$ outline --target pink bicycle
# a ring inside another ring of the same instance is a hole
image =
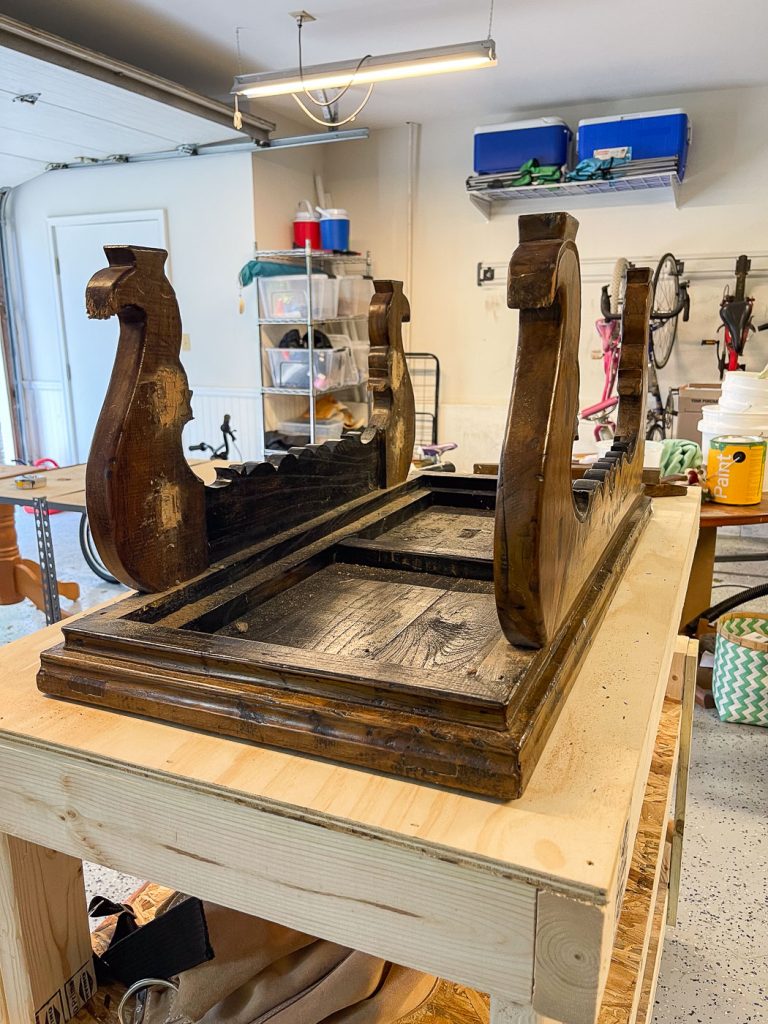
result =
[[[601,340],[603,364],[605,378],[601,400],[597,403],[581,410],[581,418],[595,423],[593,432],[596,441],[614,437],[616,422],[612,417],[618,405],[618,397],[614,392],[620,360],[621,344],[621,320],[609,321],[602,319],[595,322],[595,326]]]
[[[688,292],[688,282],[679,280],[685,265],[668,252],[659,261],[653,279],[653,297],[648,340],[648,381],[650,398],[647,410],[646,439],[662,440],[671,434],[675,413],[673,388],[663,404],[656,370],[662,368],[667,364],[676,338],[678,317],[682,312],[684,321],[688,320],[690,303]],[[601,339],[604,375],[604,383],[601,401],[581,409],[581,418],[594,423],[594,436],[596,441],[613,438],[616,425],[614,416],[619,400],[615,390],[621,354],[621,324],[627,271],[630,265],[626,259],[619,259],[615,265],[611,285],[603,287],[601,302],[603,317],[595,323]]]

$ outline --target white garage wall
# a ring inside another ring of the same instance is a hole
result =
[[[160,208],[166,211],[170,257],[170,276],[178,295],[184,331],[190,337],[191,349],[181,353],[195,396],[193,404],[197,420],[185,430],[186,440],[217,440],[215,433],[224,411],[232,412],[247,457],[254,457],[260,449],[257,391],[260,381],[252,318],[238,314],[237,272],[253,251],[254,209],[251,155],[242,154],[50,172],[20,186],[13,191],[10,215],[18,251],[18,264],[24,301],[22,335],[28,342],[23,357],[25,389],[32,413],[32,455],[48,455],[64,463],[73,458],[66,441],[54,273],[49,250],[47,217]],[[235,418],[235,406],[244,419]]]
[[[700,348],[700,338],[714,336],[719,299],[739,252],[768,252],[768,201],[764,187],[768,169],[768,137],[764,131],[768,89],[758,88],[644,98],[633,103],[601,103],[536,111],[510,111],[511,119],[559,113],[574,129],[580,117],[683,106],[694,124],[689,168],[678,211],[669,203],[617,204],[613,196],[600,207],[579,208],[574,200],[567,206],[582,222],[578,241],[586,272],[598,273],[620,254],[638,262],[671,249],[681,256],[724,254],[722,278],[692,280],[692,320],[680,328],[678,347],[662,377],[662,389],[692,380],[713,380],[717,378],[713,348]],[[515,356],[517,314],[506,310],[503,287],[478,289],[475,282],[477,262],[507,262],[517,242],[517,213],[537,211],[535,206],[508,207],[487,225],[466,197],[463,182],[472,169],[472,122],[447,119],[423,125],[417,181],[411,347],[436,352],[442,361],[441,437],[460,442],[459,468],[498,457]],[[407,191],[407,127],[374,132],[370,143],[326,152],[326,182],[337,204],[349,208],[352,218],[352,245],[370,245],[376,252],[376,274],[403,279],[405,271]],[[582,403],[598,400],[602,382],[602,364],[589,357],[597,342],[592,324],[598,313],[599,282],[585,282],[581,372]],[[768,320],[768,280],[756,277],[753,286],[758,321]],[[768,360],[768,334],[753,343],[751,364],[754,369]]]

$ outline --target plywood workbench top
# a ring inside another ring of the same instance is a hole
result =
[[[698,532],[699,491],[658,501],[522,799],[508,803],[452,792],[139,718],[43,697],[35,687],[40,651],[60,640],[60,627],[52,627],[0,650],[0,829],[5,835],[5,885],[18,892],[39,869],[51,876],[45,899],[60,891],[82,900],[81,859],[92,860],[493,994],[494,1022],[559,1020],[571,1024],[592,1024],[597,1019],[677,637],[676,631]],[[62,963],[82,965],[89,934],[83,918],[74,917],[67,941],[72,945]],[[21,975],[18,1005],[29,1005],[26,975],[12,958],[3,967],[6,976]],[[30,943],[50,916],[40,896],[40,921],[30,932]],[[52,987],[48,975],[34,988],[47,996]]]
[[[470,861],[602,903],[609,897],[616,874],[616,857],[631,808],[640,761],[647,753],[650,733],[655,733],[654,703],[658,696],[654,681],[668,672],[674,634],[694,546],[698,516],[698,491],[685,497],[656,501],[654,514],[524,797],[508,804],[443,791],[321,761],[42,697],[34,686],[40,651],[59,640],[59,627],[52,627],[6,648],[0,655],[3,689],[0,713],[0,742],[18,747],[33,745],[57,750],[64,762],[68,756],[97,765],[123,766],[133,773],[163,776],[185,786],[209,786],[234,801],[255,805],[277,815],[301,816],[332,828],[349,828],[445,856]]]

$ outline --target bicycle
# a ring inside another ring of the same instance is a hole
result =
[[[236,442],[236,436],[234,431],[231,426],[231,419],[230,414],[224,414],[223,421],[220,428],[222,435],[222,442],[217,448],[205,442],[201,442],[197,444],[188,446],[188,451],[201,451],[210,452],[209,457],[211,460],[220,459],[228,459],[230,452],[230,441],[238,456],[242,460],[242,456]]]
[[[670,434],[676,413],[674,397],[677,389],[671,389],[663,403],[657,372],[668,363],[677,335],[678,318],[682,312],[684,321],[688,321],[690,311],[689,282],[680,280],[685,265],[671,253],[666,253],[660,259],[653,274],[652,291],[653,295],[648,344],[648,392],[654,403],[647,409],[646,440],[662,440]],[[616,261],[611,284],[603,286],[601,296],[602,319],[595,323],[601,338],[605,379],[601,401],[581,410],[582,419],[595,423],[594,436],[597,441],[613,437],[616,423],[612,418],[619,400],[615,392],[621,353],[621,323],[627,270],[633,265],[623,258]]]
[[[84,560],[92,572],[107,583],[118,584],[118,580],[111,574],[102,561],[92,537],[87,512],[83,512],[81,517],[79,528],[79,541]],[[231,427],[229,414],[225,414],[221,428],[223,439],[221,444],[217,448],[204,442],[189,446],[189,451],[209,451],[211,459],[228,459],[231,442],[241,458],[236,442],[236,435]]]
[[[746,363],[740,361],[750,334],[768,329],[768,323],[755,327],[752,318],[755,298],[746,294],[746,282],[751,266],[751,260],[743,254],[737,258],[735,269],[736,286],[733,295],[725,288],[719,311],[722,322],[717,331],[724,331],[722,346],[720,338],[702,340],[701,345],[716,345],[719,376],[722,381],[726,369],[730,372],[746,369]]]

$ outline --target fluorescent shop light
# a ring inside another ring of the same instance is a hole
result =
[[[346,87],[350,85],[370,85],[385,81],[492,67],[497,64],[494,40],[488,40],[368,57],[361,60],[352,60],[305,67],[302,71],[296,70],[239,75],[235,78],[232,90],[234,95],[252,98],[262,98]]]

